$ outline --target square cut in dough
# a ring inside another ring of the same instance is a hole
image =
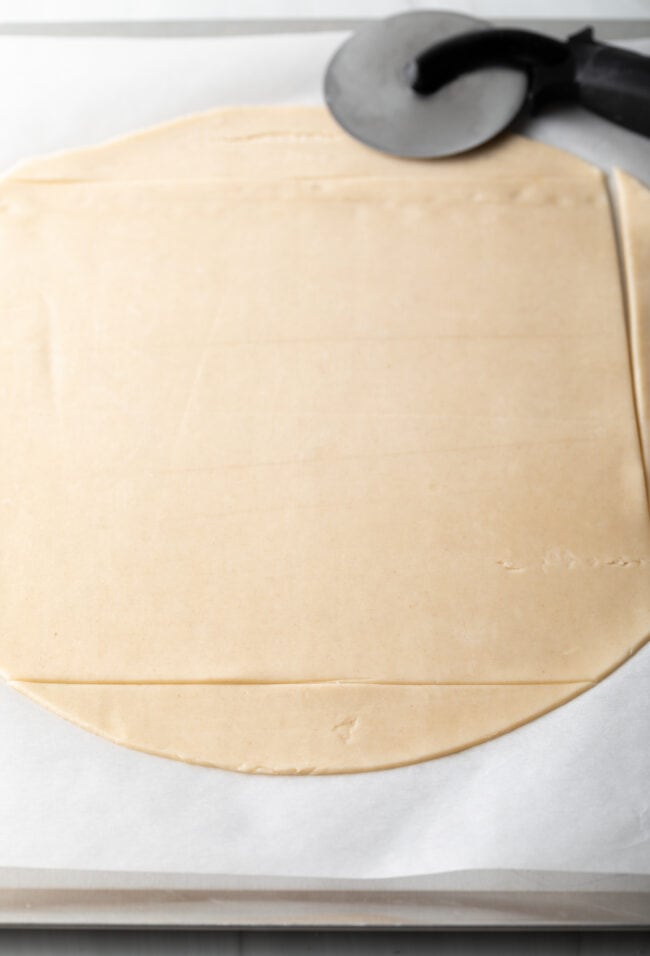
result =
[[[643,644],[650,631],[650,525],[643,451],[648,455],[650,203],[645,187],[619,174],[625,272],[621,275],[607,189],[601,172],[565,152],[512,135],[463,158],[419,164],[380,156],[354,143],[318,108],[245,108],[191,117],[106,144],[24,163],[0,183],[0,562],[0,672],[13,686],[81,725],[135,748],[220,767],[259,772],[346,772],[398,765],[452,752],[511,729],[589,688]],[[632,322],[627,342],[624,278]]]

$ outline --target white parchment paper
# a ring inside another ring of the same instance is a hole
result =
[[[392,771],[321,778],[254,777],[185,765],[123,749],[64,722],[0,683],[0,866],[359,878],[400,876],[465,869],[521,869],[650,874],[650,649],[649,645],[600,685],[563,707],[507,735],[457,755]],[[319,103],[323,68],[342,35],[315,35],[171,40],[0,38],[0,170],[32,154],[91,143],[188,112],[237,103]],[[600,123],[577,123],[571,110],[532,125],[533,133],[607,165],[613,161],[642,177],[650,175],[648,143]]]

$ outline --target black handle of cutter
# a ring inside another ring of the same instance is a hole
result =
[[[415,92],[424,95],[433,93],[450,81],[468,72],[491,66],[504,66],[530,72],[541,67],[545,72],[559,70],[563,78],[570,61],[570,50],[566,43],[532,31],[505,28],[468,31],[437,43],[422,52],[406,68],[407,81]]]
[[[530,31],[514,29],[488,29],[459,34],[427,48],[406,67],[406,78],[414,92],[424,95],[434,93],[447,83],[466,73],[489,66],[502,66],[523,70],[529,77],[528,103],[535,110],[551,99],[561,98],[578,100],[585,108],[611,121],[646,136],[650,136],[650,57],[602,43],[594,39],[592,29],[588,28],[563,41]]]
[[[592,29],[587,29],[569,38],[568,44],[574,59],[574,80],[576,97],[582,105],[591,111],[615,123],[646,136],[650,136],[650,58],[635,52],[594,41]]]

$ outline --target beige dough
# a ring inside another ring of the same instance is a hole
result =
[[[637,418],[645,465],[648,499],[650,504],[650,190],[623,172],[615,170],[615,179],[621,223],[622,248],[630,326],[630,348],[637,407]]]
[[[81,725],[135,748],[225,768],[270,773],[364,771],[446,754],[511,729],[588,688],[637,650],[650,633],[650,526],[640,434],[647,436],[650,200],[642,185],[620,176],[635,380],[631,374],[623,292],[607,190],[600,172],[569,154],[514,136],[464,158],[428,163],[401,162],[366,150],[340,132],[322,109],[250,108],[198,115],[99,147],[32,161],[14,170],[0,185],[0,672],[13,686]]]

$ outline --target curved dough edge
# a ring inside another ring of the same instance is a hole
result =
[[[490,685],[270,684],[131,685],[10,682],[12,687],[76,725],[125,746],[157,755],[221,769],[263,774],[330,774],[387,769],[454,753],[507,732],[542,715],[592,686],[588,683]]]

